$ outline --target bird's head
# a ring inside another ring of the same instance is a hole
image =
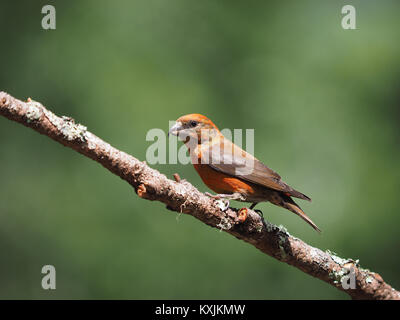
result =
[[[180,138],[186,142],[190,139],[196,139],[200,144],[202,140],[203,141],[208,140],[212,138],[220,133],[218,129],[212,121],[205,116],[198,114],[190,114],[179,117],[169,131],[169,133],[180,137]]]

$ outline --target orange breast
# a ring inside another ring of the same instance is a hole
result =
[[[192,164],[198,173],[205,184],[212,190],[217,193],[222,194],[229,194],[237,192],[244,194],[250,195],[255,193],[255,186],[240,179],[225,174],[212,169],[209,165],[205,164]]]

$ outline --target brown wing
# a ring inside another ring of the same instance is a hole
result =
[[[310,201],[312,200],[300,192],[295,190],[281,180],[280,176],[250,154],[236,146],[228,140],[225,139],[225,148],[218,148],[212,147],[210,152],[210,147],[202,151],[202,159],[207,159],[212,168],[220,172],[234,176],[253,183],[286,193],[291,196]]]

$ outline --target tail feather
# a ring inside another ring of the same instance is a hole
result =
[[[289,210],[294,213],[300,217],[305,221],[312,227],[316,230],[316,231],[321,232],[321,231],[316,225],[305,213],[290,197],[283,197],[283,204],[282,202],[281,206]]]

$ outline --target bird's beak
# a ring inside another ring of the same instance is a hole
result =
[[[183,129],[182,123],[178,121],[170,128],[170,129],[168,133],[168,137],[170,134],[175,135],[177,136],[179,133],[179,131]]]

